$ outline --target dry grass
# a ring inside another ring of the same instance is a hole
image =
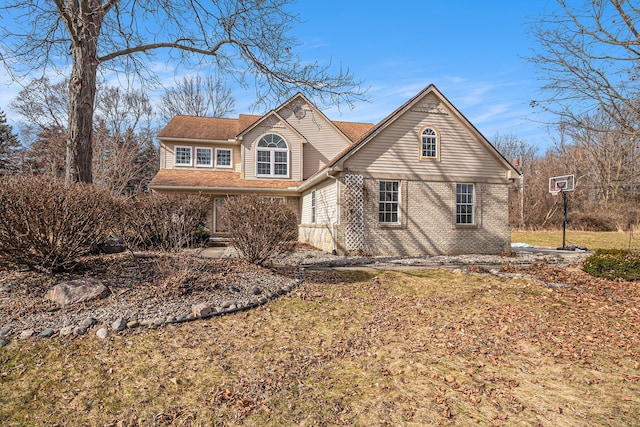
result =
[[[614,282],[602,282],[602,288],[551,289],[538,280],[499,278],[484,274],[468,275],[441,270],[379,273],[308,273],[305,284],[288,296],[253,311],[154,330],[140,330],[101,341],[95,337],[14,342],[0,350],[0,425],[133,425],[248,425],[252,426],[315,425],[458,425],[627,426],[640,425],[639,377],[640,371],[640,291],[625,284],[626,298],[613,298],[620,290]]]
[[[566,235],[566,244],[571,245],[586,246],[589,250],[602,249],[627,249],[631,246],[632,250],[640,250],[640,234],[636,233],[630,235],[629,232],[595,232],[567,230]],[[512,231],[511,236],[512,242],[520,242],[527,243],[536,246],[558,247],[562,246],[562,230],[556,231]]]

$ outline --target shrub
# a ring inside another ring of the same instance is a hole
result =
[[[5,266],[13,265],[51,272],[70,268],[78,257],[88,254],[97,243],[105,238],[114,222],[115,202],[109,193],[94,186],[83,184],[66,184],[57,178],[26,175],[8,175],[0,178],[0,265]]]
[[[297,217],[295,212],[288,206],[277,199],[252,195],[244,195],[227,199],[220,211],[222,225],[229,231],[231,245],[237,249],[243,258],[252,263],[262,265],[269,260],[293,251],[297,243]]]
[[[211,208],[211,200],[207,197],[196,195],[180,195],[161,193],[150,193],[148,194],[139,194],[132,198],[126,199],[121,206],[121,214],[122,220],[119,227],[119,232],[124,238],[130,248],[141,249],[157,249],[167,251],[175,251],[203,240],[208,231],[204,227],[207,214]]]
[[[640,280],[640,254],[630,252],[626,250],[597,250],[595,253],[586,259],[583,265],[583,270],[595,277],[599,277],[609,279],[621,278],[629,281]]]

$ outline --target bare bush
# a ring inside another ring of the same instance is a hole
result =
[[[78,257],[88,254],[97,243],[106,237],[114,222],[115,202],[107,192],[90,185],[74,184],[67,185],[61,180],[49,177],[26,175],[8,175],[0,179],[0,266],[20,266],[35,270],[52,272],[70,268]]]
[[[119,230],[130,248],[139,249],[157,249],[167,251],[176,251],[194,244],[202,234],[207,213],[211,207],[211,202],[209,198],[198,195],[179,195],[159,193],[151,193],[147,194],[140,194],[126,200],[121,207],[121,216],[122,220],[119,225]]]
[[[264,265],[268,260],[294,251],[297,241],[297,215],[289,206],[277,199],[252,195],[244,195],[227,199],[220,211],[222,226],[229,231],[231,245],[236,248],[247,261],[259,265]]]

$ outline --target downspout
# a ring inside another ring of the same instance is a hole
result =
[[[337,250],[336,231],[338,223],[340,216],[339,193],[339,180],[334,176],[329,173],[333,171],[331,168],[327,170],[326,175],[327,177],[336,180],[336,217],[331,225],[332,229],[332,254],[337,256]]]

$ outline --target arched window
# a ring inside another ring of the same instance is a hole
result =
[[[289,177],[289,154],[288,145],[282,137],[276,134],[267,134],[260,139],[257,145],[256,158],[256,175],[268,177]]]
[[[421,150],[420,159],[439,159],[439,146],[438,135],[435,129],[431,128],[425,128],[422,133],[421,138]]]

